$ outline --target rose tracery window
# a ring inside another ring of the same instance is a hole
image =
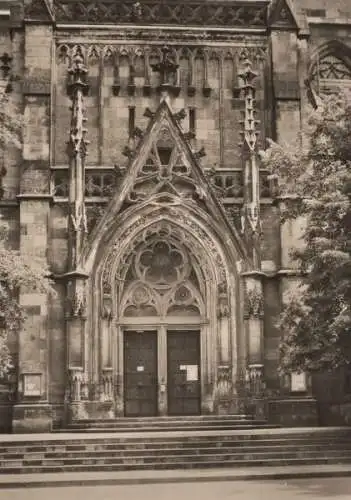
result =
[[[165,235],[158,234],[157,239],[147,236],[143,244],[135,249],[130,257],[126,285],[124,289],[124,298],[122,302],[122,314],[127,317],[154,316],[199,316],[201,309],[201,301],[197,278],[194,281],[194,268],[191,264],[189,255],[184,248],[168,239],[163,239]]]
[[[187,259],[185,254],[167,241],[156,241],[155,243],[143,250],[137,255],[136,262],[136,271],[138,276],[141,280],[151,284],[157,288],[162,288],[167,287],[184,279],[187,272]]]

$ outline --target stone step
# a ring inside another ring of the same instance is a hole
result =
[[[88,430],[91,432],[98,432],[100,428],[112,433],[114,429],[121,431],[139,430],[145,432],[155,430],[157,431],[162,430],[170,431],[177,430],[214,430],[219,429],[223,430],[253,428],[261,428],[265,427],[269,428],[273,428],[278,426],[268,424],[266,420],[255,420],[251,417],[246,415],[237,415],[213,416],[166,417],[125,418],[115,419],[93,419],[75,420],[65,428],[56,430],[60,432],[72,431],[76,432]]]
[[[224,431],[251,429],[276,428],[274,425],[264,424],[249,425],[245,424],[237,424],[235,425],[216,425],[212,426],[206,425],[199,426],[195,425],[190,426],[178,425],[158,427],[156,426],[145,426],[142,428],[135,428],[128,426],[116,426],[112,427],[104,426],[86,426],[69,427],[63,430],[57,432],[80,433],[91,432],[95,433],[114,432],[132,432],[136,431],[141,432],[148,432],[152,431],[161,432],[185,431],[187,432],[204,430],[205,431],[223,430]]]
[[[0,473],[67,472],[152,469],[179,469],[186,468],[235,466],[278,465],[351,463],[351,431],[346,428],[338,429],[254,429],[248,430],[181,432],[120,433],[102,434],[69,435],[59,434],[43,437],[41,441],[38,436],[31,438],[27,436],[14,436],[12,441],[8,435],[0,444]]]
[[[1,470],[20,466],[25,467],[74,466],[89,465],[136,465],[153,464],[155,468],[164,463],[182,464],[195,462],[210,463],[215,464],[221,462],[238,462],[245,461],[248,465],[250,462],[263,461],[268,464],[274,460],[287,461],[301,459],[306,460],[319,459],[332,459],[336,457],[340,457],[340,451],[334,451],[321,456],[318,452],[302,454],[276,453],[269,454],[263,453],[241,454],[215,454],[208,456],[196,454],[183,456],[168,455],[160,456],[148,455],[137,457],[120,457],[86,458],[48,459],[9,460],[0,462],[0,466]],[[351,452],[342,455],[343,459],[351,460]]]
[[[128,453],[135,454],[139,454],[143,452],[149,452],[162,453],[166,450],[171,450],[177,453],[185,453],[189,450],[197,450],[205,453],[207,449],[222,450],[228,450],[241,452],[255,450],[261,450],[274,451],[278,449],[297,451],[302,449],[313,449],[317,450],[332,449],[347,449],[351,448],[351,441],[335,442],[304,442],[306,441],[280,443],[269,441],[260,441],[256,443],[248,442],[221,442],[215,443],[206,441],[197,443],[191,442],[169,443],[141,443],[135,444],[111,443],[110,445],[102,444],[71,445],[61,446],[63,445],[52,446],[12,447],[0,451],[0,458],[9,458],[22,457],[35,454],[45,455],[50,454],[63,456],[71,454],[82,454],[107,455],[115,453],[123,454]]]
[[[74,437],[70,440],[57,438],[58,439],[37,442],[28,440],[8,442],[0,444],[0,453],[14,452],[16,450],[27,452],[51,450],[70,451],[79,451],[87,449],[90,451],[106,449],[142,448],[153,447],[160,449],[167,446],[190,447],[197,447],[208,446],[209,444],[237,446],[237,447],[274,445],[284,447],[288,445],[293,445],[302,446],[306,444],[322,445],[329,446],[332,444],[344,444],[351,443],[351,433],[349,430],[346,434],[342,433],[334,434],[310,434],[306,433],[298,434],[242,434],[238,432],[229,433],[225,435],[208,435],[205,433],[199,436],[195,435],[173,437],[172,435],[165,437],[154,436],[146,438],[142,436],[124,437],[124,436],[104,438],[103,435],[82,439]]]
[[[58,461],[48,465],[42,466],[38,465],[34,466],[9,465],[5,468],[0,468],[0,474],[27,474],[38,473],[69,472],[82,472],[115,471],[142,470],[151,470],[156,469],[160,470],[173,469],[210,468],[227,467],[225,468],[236,467],[260,467],[267,466],[274,467],[287,465],[294,466],[314,465],[316,466],[324,464],[347,464],[351,463],[351,455],[346,456],[341,455],[327,458],[322,457],[281,459],[283,458],[267,460],[266,458],[251,460],[234,459],[223,460],[201,461],[197,455],[194,460],[190,461],[171,462],[163,460],[156,464],[152,462],[149,463],[134,461],[134,463],[124,464],[117,463],[107,464],[69,465],[63,465]]]
[[[245,414],[232,414],[230,415],[196,415],[174,416],[161,416],[139,417],[124,417],[112,419],[78,419],[80,420],[74,419],[73,422],[85,422],[90,423],[98,421],[105,422],[115,421],[118,422],[131,422],[133,423],[140,422],[143,424],[149,422],[167,422],[182,421],[180,422],[194,421],[198,422],[211,420],[212,421],[239,420],[252,420],[252,416]]]
[[[244,448],[232,447],[225,446],[205,447],[172,448],[168,447],[162,448],[163,449],[150,447],[141,449],[117,449],[97,451],[86,450],[82,451],[37,451],[26,453],[21,452],[13,453],[4,453],[0,454],[0,462],[15,460],[29,460],[60,459],[81,459],[125,457],[143,457],[155,454],[159,456],[170,455],[196,455],[201,454],[205,455],[220,454],[245,455],[260,454],[265,453],[267,456],[273,454],[280,455],[288,453],[292,455],[300,454],[319,453],[317,454],[339,453],[341,449],[346,453],[351,453],[351,443],[326,446],[328,445],[321,446],[307,444],[302,447],[294,445],[287,445],[283,448],[279,446],[264,446],[260,447],[254,446],[248,446]]]

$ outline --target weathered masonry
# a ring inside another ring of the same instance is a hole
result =
[[[12,84],[12,97],[24,109],[23,151],[9,147],[1,153],[1,214],[11,227],[11,244],[25,254],[45,257],[54,277],[57,296],[52,298],[21,289],[20,300],[28,316],[19,337],[10,341],[17,367],[10,386],[4,382],[0,407],[3,426],[17,432],[50,430],[53,425],[63,426],[72,419],[100,419],[139,416],[249,413],[282,425],[342,424],[346,398],[343,374],[311,378],[304,375],[280,378],[277,373],[280,333],[276,326],[285,291],[299,280],[289,256],[290,247],[299,244],[300,224],[280,223],[281,199],[259,163],[258,150],[264,147],[267,136],[280,141],[293,141],[303,127],[311,107],[311,98],[324,89],[351,84],[351,38],[349,2],[318,2],[314,0],[240,1],[129,1],[28,0],[1,3],[0,24],[1,86],[5,87],[10,74],[17,77]]]

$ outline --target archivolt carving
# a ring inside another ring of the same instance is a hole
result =
[[[192,233],[197,235],[200,241],[202,241],[204,245],[213,257],[217,267],[221,281],[226,282],[227,280],[225,267],[221,256],[218,251],[214,242],[210,236],[197,224],[193,221],[188,219],[183,213],[179,213],[176,217],[179,222],[184,225],[190,229]]]
[[[226,269],[221,256],[215,244],[209,235],[200,227],[188,217],[178,211],[169,209],[177,225],[168,220],[158,221],[140,232],[140,227],[147,226],[148,216],[142,216],[140,217],[120,235],[108,254],[104,264],[102,279],[104,290],[111,289],[112,276],[116,277],[122,288],[129,265],[129,259],[141,243],[145,243],[149,237],[153,238],[158,237],[177,246],[182,241],[188,250],[190,258],[197,262],[201,262],[201,272],[203,276],[199,281],[204,283],[209,280],[213,279],[213,271],[210,267],[208,259],[211,258],[215,266],[215,270],[218,274],[218,280],[222,282],[227,282]],[[155,214],[151,217],[155,218]]]

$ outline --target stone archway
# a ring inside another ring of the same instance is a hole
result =
[[[125,416],[125,352],[124,348],[126,332],[157,332],[157,414],[167,414],[168,390],[167,345],[170,332],[198,332],[200,343],[200,356],[198,369],[201,398],[200,409],[201,413],[215,412],[218,372],[225,366],[228,373],[227,380],[231,390],[236,353],[236,314],[239,283],[233,272],[229,272],[228,259],[220,243],[209,230],[205,231],[195,219],[178,212],[176,217],[169,208],[162,216],[156,211],[148,216],[129,221],[129,225],[120,230],[110,242],[96,268],[91,282],[90,307],[92,317],[88,325],[91,330],[89,369],[98,384],[102,379],[101,399],[114,400],[116,415]]]

